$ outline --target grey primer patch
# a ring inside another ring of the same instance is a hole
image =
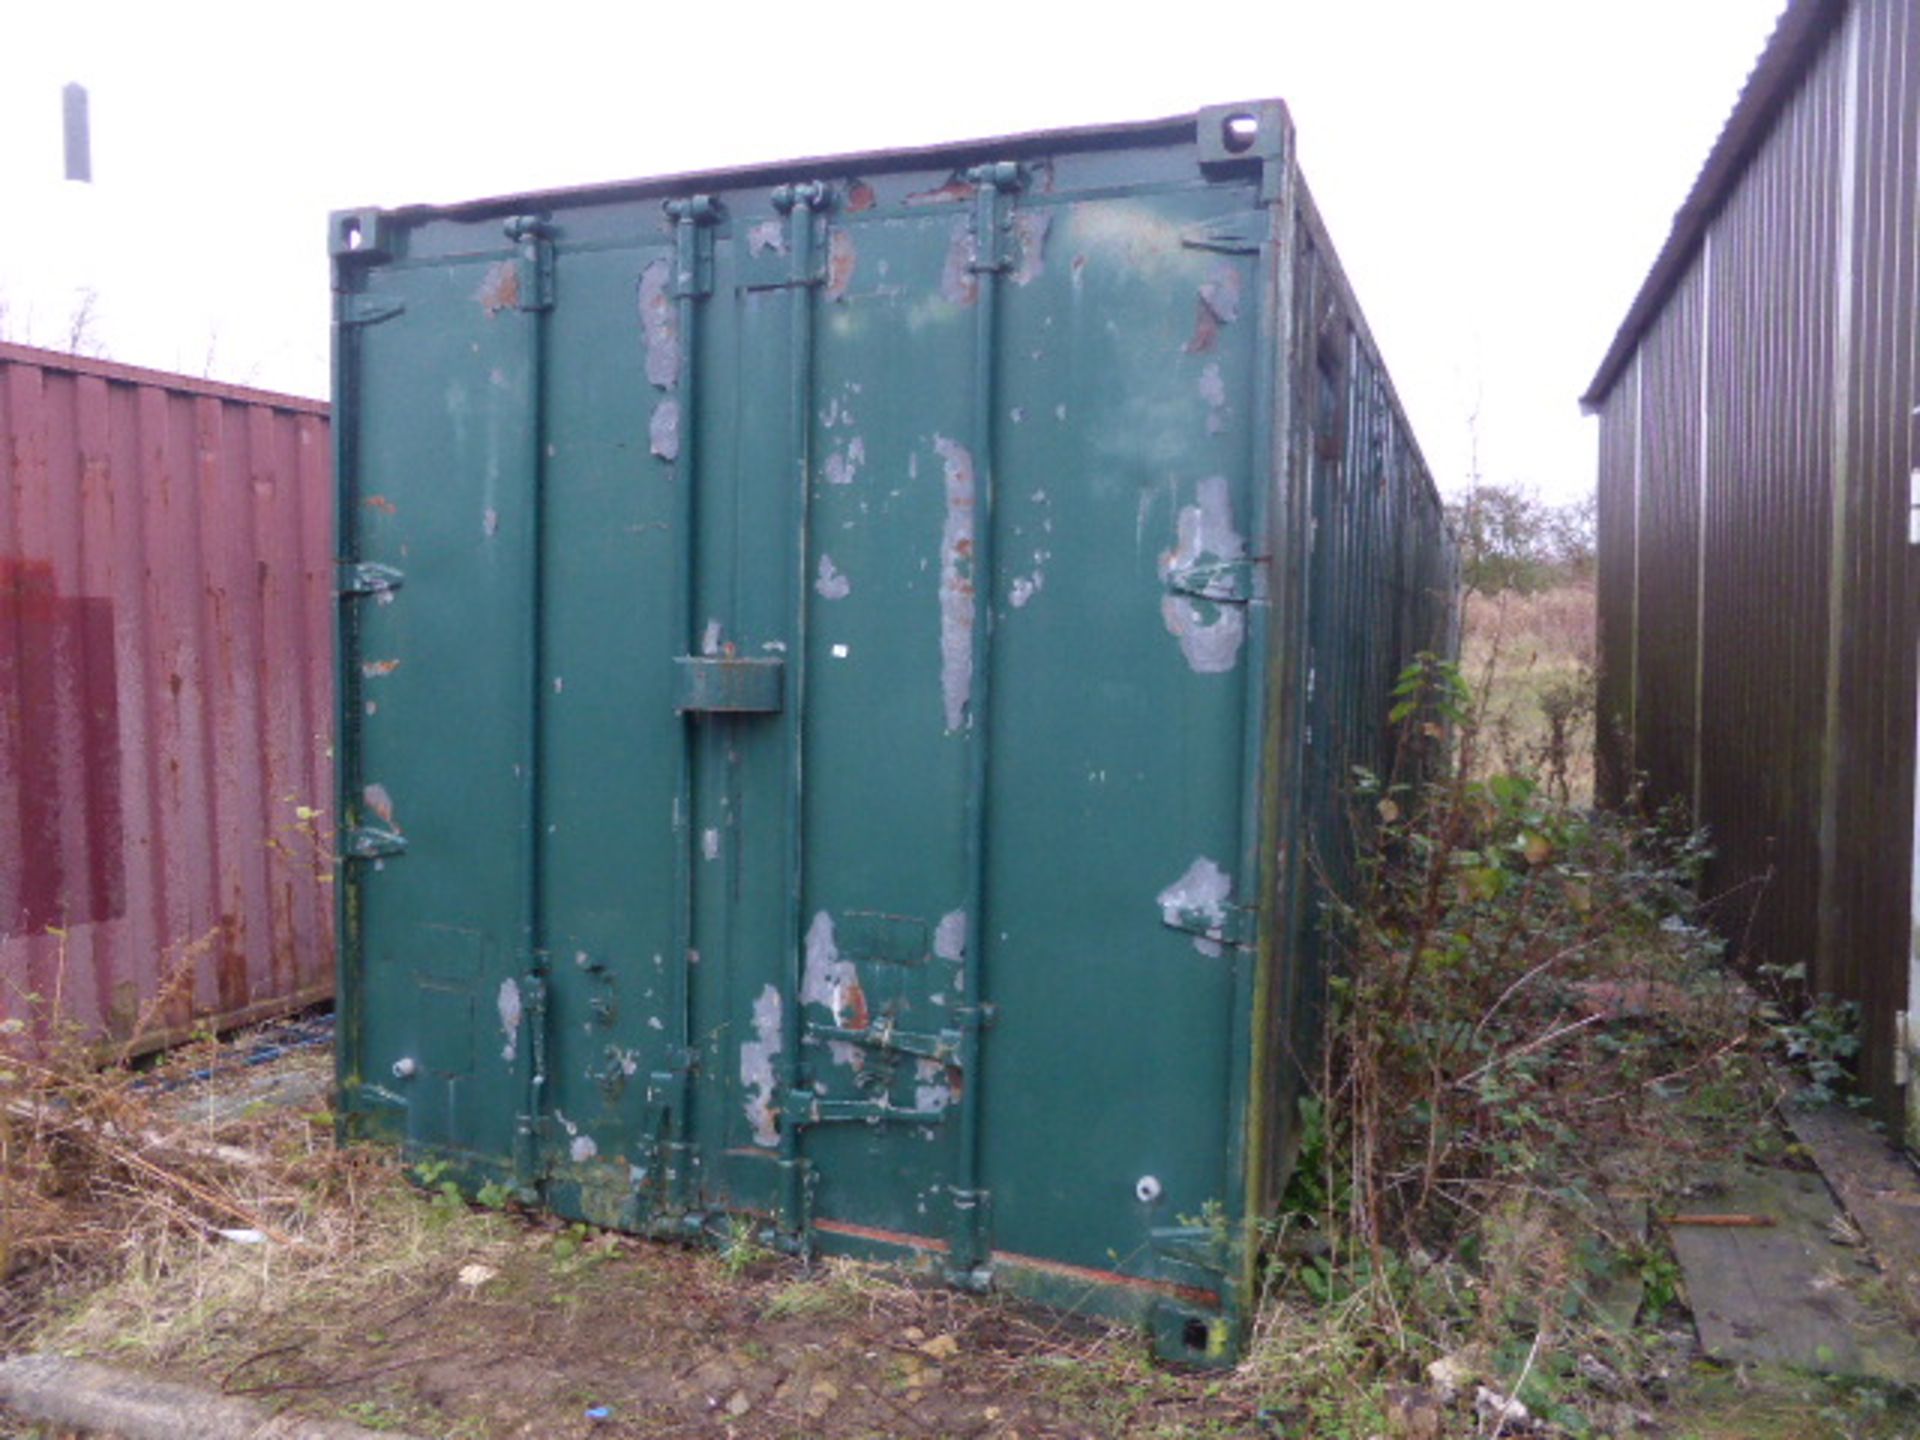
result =
[[[1208,406],[1207,429],[1210,434],[1220,434],[1225,428],[1224,408],[1226,403],[1226,388],[1219,362],[1208,362],[1202,372],[1198,382],[1199,393]]]
[[[952,1086],[948,1082],[946,1068],[934,1060],[922,1058],[916,1064],[915,1108],[924,1113],[942,1113],[954,1099]]]
[[[654,456],[670,461],[677,458],[680,447],[680,408],[677,398],[669,396],[660,400],[653,412],[649,427],[650,449]]]
[[[786,254],[786,243],[782,226],[778,220],[768,219],[752,227],[747,234],[750,255],[757,256],[770,252],[777,254]]]
[[[827,481],[835,485],[845,485],[851,483],[866,460],[864,441],[861,437],[854,437],[843,452],[836,450],[829,454],[824,464],[824,474]]]
[[[521,992],[516,980],[509,976],[502,981],[498,991],[497,1006],[501,1029],[505,1042],[502,1051],[502,1059],[511,1065],[516,1061],[519,1035],[523,1012]]]
[[[850,579],[836,569],[829,555],[822,553],[819,559],[818,572],[814,588],[825,600],[836,600],[844,598],[850,593]]]
[[[679,364],[679,346],[674,302],[669,292],[670,261],[662,256],[649,263],[642,271],[638,285],[638,307],[645,343],[645,370],[647,381],[658,389],[672,389],[677,383]]]
[[[743,1043],[740,1052],[740,1082],[747,1093],[745,1112],[756,1145],[770,1148],[778,1145],[779,1139],[774,1097],[777,1092],[775,1061],[782,1049],[782,999],[778,989],[770,984],[764,987],[753,1006],[754,1039]]]
[[[702,847],[704,858],[708,861],[715,861],[719,858],[720,842],[719,831],[715,828],[708,828],[703,831],[702,840]]]
[[[943,270],[940,291],[943,298],[955,305],[968,306],[974,304],[978,296],[978,277],[972,268],[977,258],[977,244],[970,224],[963,220],[956,223]]]
[[[706,656],[716,656],[720,653],[722,630],[720,621],[716,618],[710,618],[703,634],[701,645],[701,653]]]
[[[1207,926],[1206,933],[1195,937],[1194,946],[1201,954],[1217,958],[1221,953],[1229,900],[1232,889],[1232,878],[1207,856],[1196,858],[1180,878],[1160,892],[1157,898],[1165,925],[1178,929],[1190,928],[1191,917],[1199,917]]]
[[[968,726],[973,660],[974,589],[973,574],[975,481],[973,457],[966,447],[953,440],[936,435],[933,446],[944,462],[946,501],[940,555],[941,576],[940,581],[942,684],[946,729],[950,734]]]
[[[572,1139],[569,1148],[570,1157],[574,1163],[583,1163],[598,1155],[597,1143],[589,1135],[579,1135]]]
[[[968,928],[967,913],[963,910],[956,909],[943,915],[935,929],[933,940],[933,951],[938,958],[955,963],[963,962],[965,956]]]
[[[1228,480],[1216,475],[1198,481],[1195,504],[1182,507],[1177,518],[1177,547],[1161,556],[1160,571],[1163,582],[1171,582],[1205,561],[1216,563],[1236,562],[1245,559],[1245,541],[1233,526]],[[1192,671],[1203,674],[1224,673],[1234,668],[1245,637],[1245,616],[1240,605],[1169,592],[1162,600],[1163,619],[1169,633],[1175,636]]]
[[[1052,212],[1044,210],[1023,210],[1016,213],[1013,220],[1014,231],[1020,246],[1020,260],[1011,277],[1015,285],[1025,286],[1044,273],[1044,246],[1052,221]]]
[[[383,784],[372,783],[365,786],[363,792],[364,803],[387,825],[393,825],[393,803]]]
[[[825,910],[816,913],[805,938],[805,962],[800,999],[802,1003],[821,1006],[833,1013],[835,1025],[845,1028],[848,1015],[855,1011],[864,1011],[865,1005],[855,963],[840,958],[833,919]],[[859,996],[857,1005],[849,1005],[849,1000]]]
[[[1029,602],[1033,595],[1043,587],[1045,577],[1037,570],[1031,577],[1017,576],[1011,582],[1009,596],[1010,603],[1015,608],[1022,608]]]
[[[1199,297],[1221,324],[1231,324],[1239,318],[1242,283],[1239,269],[1229,264],[1223,264],[1217,272],[1215,278],[1199,287]]]

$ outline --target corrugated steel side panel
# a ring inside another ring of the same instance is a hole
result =
[[[1691,273],[1673,289],[1600,406],[1602,755],[1647,776],[1649,801],[1687,799],[1689,768],[1675,761],[1690,699],[1701,722],[1690,783],[1716,851],[1706,884],[1723,927],[1751,962],[1808,963],[1809,989],[1862,1004],[1865,1080],[1888,1114],[1894,1114],[1892,1015],[1905,1004],[1910,933],[1916,610],[1907,530],[1916,378],[1915,158],[1920,154],[1920,24],[1902,0],[1862,0],[1830,33],[1705,233]],[[1701,643],[1693,682],[1686,673],[1688,550],[1694,546]],[[1637,707],[1636,746],[1610,745],[1608,721]]]
[[[1834,810],[1835,884],[1826,908],[1841,922],[1831,938],[1839,984],[1862,1001],[1867,1077],[1878,1095],[1892,1099],[1892,1017],[1907,1004],[1905,962],[1909,947],[1915,724],[1915,612],[1907,522],[1913,451],[1910,411],[1920,397],[1916,369],[1915,167],[1920,149],[1920,19],[1910,3],[1880,3],[1862,7],[1856,113],[1858,117],[1854,257],[1857,283],[1851,321],[1852,373],[1848,382],[1849,476],[1845,523],[1848,529],[1838,690]]]
[[[1840,155],[1846,85],[1844,37],[1837,34],[1813,66],[1709,233],[1707,328],[1704,649],[1699,702],[1715,737],[1702,754],[1699,818],[1711,828],[1716,849],[1707,884],[1723,923],[1755,962],[1795,963],[1817,952],[1821,870],[1818,827],[1823,779],[1833,432],[1835,278],[1841,210]],[[1642,613],[1641,642],[1659,621]]]
[[[1598,664],[1596,682],[1596,789],[1602,804],[1622,804],[1633,784],[1633,663],[1635,587],[1634,572],[1636,507],[1635,462],[1639,415],[1638,368],[1630,368],[1600,406],[1599,477],[1596,500]]]
[[[331,917],[324,815],[331,782],[331,540],[328,424],[325,405],[19,347],[0,345],[0,1016],[28,1017],[43,1033],[55,1009],[88,1033],[153,1044],[200,1022],[229,1023],[305,1003],[331,991]]]
[[[1639,374],[1640,466],[1635,526],[1638,542],[1635,583],[1640,617],[1632,714],[1635,769],[1644,775],[1650,794],[1691,802],[1694,788],[1698,639],[1701,465],[1700,378],[1704,280],[1698,263],[1683,280],[1644,340]]]

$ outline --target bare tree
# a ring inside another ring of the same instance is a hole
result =
[[[72,355],[99,355],[101,347],[95,333],[98,293],[92,286],[80,288],[68,321],[67,350]]]

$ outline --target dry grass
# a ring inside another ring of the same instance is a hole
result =
[[[1593,693],[1596,658],[1596,600],[1591,582],[1567,585],[1529,595],[1467,596],[1463,619],[1462,668],[1477,690],[1481,707],[1479,779],[1496,770],[1539,775],[1557,798],[1576,805],[1590,804],[1593,796]]]

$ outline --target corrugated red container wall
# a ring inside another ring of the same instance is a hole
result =
[[[0,343],[0,1014],[46,1036],[56,1011],[87,1036],[156,1047],[206,1022],[226,1026],[319,1000],[331,991],[330,789],[332,544],[329,434],[326,404]]]

